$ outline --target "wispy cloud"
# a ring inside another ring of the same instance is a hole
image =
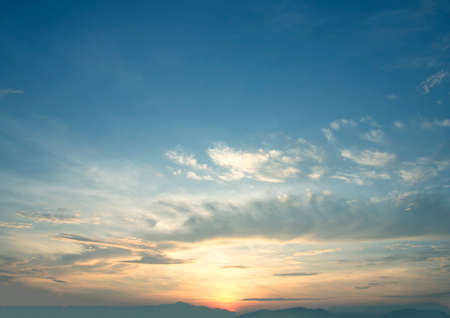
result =
[[[287,178],[291,177],[299,173],[299,169],[294,166],[301,159],[278,150],[265,150],[261,149],[256,152],[241,151],[225,146],[220,146],[208,149],[208,154],[216,165],[230,170],[228,173],[220,176],[220,178],[226,181],[242,179],[246,177],[265,182],[282,182]]]
[[[7,222],[6,222],[0,222],[0,227],[8,228],[13,229],[28,229],[32,227],[32,224],[26,223]]]
[[[353,152],[348,149],[342,149],[340,152],[342,157],[353,161],[361,165],[379,167],[385,165],[396,158],[396,155],[391,153],[368,150],[365,150],[357,152]]]
[[[253,237],[283,240],[290,240],[294,238],[305,238],[324,241],[337,240],[380,239],[425,236],[448,237],[448,227],[450,220],[448,201],[441,195],[433,194],[412,194],[405,200],[398,201],[396,197],[388,198],[377,201],[337,198],[331,195],[324,195],[317,193],[311,193],[306,201],[303,197],[290,196],[289,200],[280,200],[276,198],[268,200],[254,200],[238,205],[209,202],[200,206],[192,207],[192,210],[201,210],[201,213],[190,216],[177,228],[170,232],[155,232],[154,228],[145,235],[146,239],[154,241],[183,241],[192,242],[208,240],[218,238],[246,238]],[[332,250],[326,249],[323,251],[299,251],[297,257],[317,255]],[[409,208],[414,203],[414,213],[405,213],[405,209]]]
[[[330,128],[337,131],[344,127],[355,127],[357,124],[354,120],[350,119],[337,119],[339,120],[334,120],[334,121],[330,123]]]
[[[376,282],[369,282],[369,283],[365,285],[355,286],[355,289],[364,290],[379,286],[380,284]]]
[[[187,165],[198,170],[208,170],[208,174],[191,171],[186,172],[187,177],[194,180],[205,180],[238,181],[246,178],[262,182],[277,183],[281,183],[292,177],[299,175],[301,171],[298,166],[301,162],[320,163],[324,161],[324,151],[319,147],[310,143],[300,137],[288,147],[281,149],[270,149],[244,150],[233,148],[223,144],[219,144],[207,150],[208,157],[215,164],[209,167],[205,164],[199,164],[193,156],[189,156],[175,155],[175,152],[170,151],[166,153],[171,160],[180,165]],[[310,178],[314,178],[318,179],[324,172],[320,169],[314,168],[311,172]]]
[[[77,214],[73,215],[65,213],[54,213],[46,212],[48,213],[34,212],[18,211],[16,214],[21,217],[29,219],[37,223],[43,223],[66,224],[71,224],[94,223],[99,223],[99,219],[94,217],[95,218],[82,218]]]
[[[335,142],[335,140],[336,140],[334,135],[332,131],[328,128],[323,128],[322,131],[323,135],[324,135],[328,142]]]
[[[446,71],[442,70],[438,72],[432,75],[431,75],[422,82],[420,83],[419,87],[424,94],[428,94],[433,87],[440,84],[443,79],[449,74],[448,71]]]
[[[224,265],[226,266],[221,266],[222,269],[247,269],[248,267],[249,266],[237,265]]]
[[[329,253],[340,251],[340,248],[335,248],[337,249],[323,249],[307,251],[298,252],[293,255],[297,256],[314,256]]]
[[[199,164],[197,160],[194,155],[190,154],[186,154],[180,151],[171,150],[173,151],[171,151],[166,152],[166,154],[167,158],[181,166],[187,166],[197,170],[209,170],[209,167],[205,164]]]
[[[277,273],[273,274],[273,276],[282,277],[295,277],[308,276],[312,276],[319,275],[319,273],[301,272],[294,272],[292,273]]]
[[[422,294],[402,295],[386,295],[383,297],[388,298],[432,298],[445,297],[450,295],[450,291],[442,291],[444,292],[426,293]]]
[[[331,176],[331,178],[341,180],[347,183],[352,184],[362,185],[371,184],[373,180],[386,180],[391,179],[391,175],[385,172],[379,172],[371,170],[360,169],[350,173],[341,171]]]
[[[361,135],[361,138],[371,142],[378,143],[382,143],[384,139],[384,134],[382,130],[380,129],[374,129]]]
[[[192,171],[187,171],[186,173],[186,177],[190,179],[199,181],[204,180],[210,181],[214,180],[212,176],[210,175],[198,175],[196,172]]]
[[[450,127],[450,119],[443,119],[445,120],[441,120],[435,121],[435,123],[436,125],[442,127]]]
[[[423,180],[437,176],[439,172],[443,171],[450,168],[450,160],[445,160],[441,161],[432,159],[428,157],[422,157],[413,162],[403,162],[401,170],[400,168],[399,173],[403,181],[413,184],[423,181]]]
[[[16,89],[0,89],[0,97],[9,95],[24,94],[24,91]]]
[[[304,298],[244,298],[240,300],[242,301],[246,301],[265,302],[274,302],[293,301],[308,301],[319,300],[323,300],[323,298],[310,298],[306,297]]]
[[[146,264],[167,264],[165,265],[174,264],[183,264],[187,262],[186,260],[174,259],[171,258],[161,254],[152,254],[154,255],[144,254],[146,255],[142,255],[139,259],[127,260],[121,262],[127,263]]]

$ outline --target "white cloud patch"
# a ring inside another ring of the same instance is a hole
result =
[[[323,128],[322,131],[323,135],[324,135],[328,142],[334,142],[335,140],[335,138],[333,132],[328,128]]]
[[[384,138],[384,134],[382,130],[380,129],[374,129],[370,131],[361,135],[361,138],[371,142],[378,143],[382,143]]]
[[[445,120],[436,121],[435,123],[437,126],[444,127],[450,127],[450,119],[443,119]]]
[[[363,116],[360,120],[361,123],[367,124],[374,127],[379,128],[381,128],[381,125],[370,116]]]
[[[308,174],[308,178],[315,180],[317,180],[321,178],[326,172],[326,170],[324,167],[320,166],[314,166],[310,168],[311,172],[312,173]]]
[[[169,151],[165,153],[167,157],[168,158],[175,163],[182,166],[187,166],[197,170],[209,170],[209,167],[205,164],[199,164],[197,160],[194,155],[186,154],[180,151]]]
[[[396,158],[395,154],[384,152],[365,150],[358,152],[353,152],[347,149],[340,150],[342,157],[349,159],[361,165],[370,166],[380,167],[385,165]]]
[[[370,179],[382,179],[386,180],[391,179],[391,176],[387,173],[384,172],[378,173],[375,171],[365,171],[361,174]]]
[[[219,176],[224,181],[239,180],[245,178],[253,179],[264,182],[282,182],[287,178],[294,176],[301,171],[293,165],[301,159],[295,156],[291,156],[278,150],[266,150],[260,149],[256,152],[242,151],[223,145],[208,149],[208,153],[211,159],[215,164],[228,170],[226,174]]]
[[[301,161],[319,162],[323,162],[325,157],[323,151],[318,147],[300,138],[290,147],[284,150],[267,149],[260,149],[256,151],[249,151],[237,150],[227,146],[221,145],[208,149],[208,154],[213,162],[218,166],[227,170],[225,174],[220,175],[219,178],[226,181],[237,180],[247,178],[265,182],[272,182],[276,183],[283,182],[288,178],[298,175],[301,171],[297,166]]]
[[[450,160],[442,161],[433,160],[428,157],[418,158],[415,162],[405,162],[402,167],[399,171],[400,176],[405,182],[413,184],[421,182],[429,178],[437,176],[439,172],[446,170],[450,167]]]
[[[438,127],[443,127],[445,128],[450,127],[450,119],[445,119],[437,120],[439,119],[433,120],[426,119],[421,121],[421,128],[424,129],[432,129]]]
[[[349,183],[360,185],[371,184],[373,180],[387,180],[392,178],[388,173],[382,172],[378,172],[370,170],[361,169],[360,171],[350,172],[339,172],[332,176],[331,178],[344,181],[344,182]]]
[[[344,127],[354,127],[358,124],[353,120],[349,119],[338,119],[340,120],[336,120],[330,123],[330,128],[337,131],[338,130]]]
[[[207,154],[215,166],[198,163],[193,155],[185,155],[179,152],[171,151],[166,152],[166,156],[178,165],[193,167],[195,171],[187,171],[186,176],[191,179],[196,180],[210,180],[233,181],[241,180],[246,178],[263,182],[278,183],[284,182],[288,179],[298,175],[302,172],[298,166],[300,162],[317,163],[322,163],[325,159],[325,155],[322,149],[310,143],[303,139],[299,138],[288,147],[281,149],[260,149],[253,151],[236,149],[223,144],[219,144],[207,150]],[[318,179],[323,173],[323,169],[319,169],[314,166],[309,177]],[[209,172],[205,176],[205,171]],[[172,169],[174,172],[179,170]]]
[[[213,180],[213,177],[209,175],[199,175],[193,171],[189,171],[186,173],[186,177],[190,179],[200,181],[204,180],[211,181]]]
[[[422,90],[424,94],[428,94],[430,92],[431,88],[435,86],[440,84],[443,79],[448,75],[447,71],[442,70],[432,75],[427,78],[422,82],[421,82],[419,86],[421,90]]]
[[[358,174],[352,173],[341,172],[331,176],[331,178],[343,181],[347,183],[351,184],[351,183],[359,185],[364,185],[365,183],[362,177]]]

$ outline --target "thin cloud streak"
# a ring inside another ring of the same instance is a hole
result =
[[[245,301],[264,302],[275,302],[294,301],[309,301],[322,300],[325,298],[310,298],[304,297],[306,298],[245,298],[241,299],[241,301]]]
[[[299,272],[297,273],[277,273],[273,274],[273,276],[280,277],[297,277],[312,276],[319,275],[319,273],[311,273],[303,272]]]

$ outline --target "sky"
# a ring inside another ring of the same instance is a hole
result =
[[[450,2],[443,0],[403,1],[95,1],[1,1],[0,22],[0,305],[109,305],[159,304],[180,301],[239,311],[294,306],[316,307],[430,303],[450,306]]]

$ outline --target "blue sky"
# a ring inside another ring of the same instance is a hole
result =
[[[385,303],[390,301],[433,302],[449,305],[448,272],[450,263],[449,148],[450,113],[449,108],[450,5],[445,1],[342,1],[196,1],[192,2],[46,1],[3,2],[0,17],[0,176],[0,239],[0,292],[16,287],[20,294],[32,290],[49,304],[55,292],[64,304],[115,303],[118,294],[125,304],[156,303],[181,300],[235,309],[259,306],[268,298],[298,298],[302,305],[320,306]],[[26,300],[6,299],[3,304],[28,305]],[[208,290],[209,297],[198,295],[198,289]],[[257,287],[243,291],[250,281]],[[286,306],[283,300],[270,306]],[[241,299],[261,299],[250,303]]]

